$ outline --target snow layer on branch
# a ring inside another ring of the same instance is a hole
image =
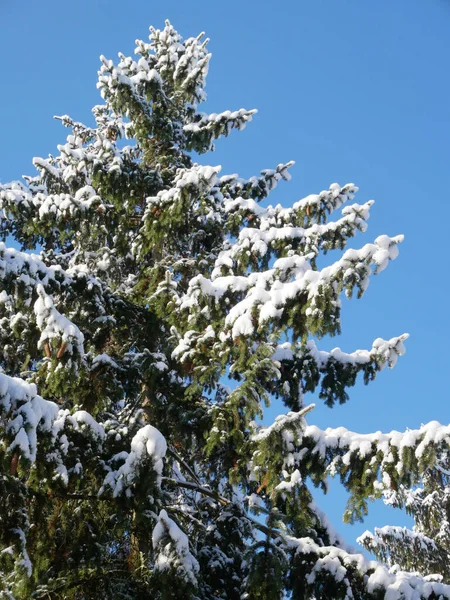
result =
[[[253,441],[258,442],[264,440],[274,433],[280,433],[290,428],[295,428],[304,429],[307,425],[304,417],[305,409],[300,410],[302,411],[296,412],[291,411],[284,415],[278,415],[270,426],[258,426],[252,437]],[[315,408],[315,404],[311,404],[306,407],[308,411]]]
[[[257,219],[259,229],[266,231],[272,227],[293,227],[299,221],[303,224],[306,216],[308,221],[316,221],[316,228],[311,230],[301,227],[297,227],[298,234],[303,231],[305,235],[320,231],[325,232],[324,223],[319,223],[317,215],[311,216],[310,207],[315,206],[324,213],[331,212],[353,197],[358,188],[349,183],[342,187],[337,184],[332,184],[329,190],[323,191],[319,194],[314,194],[288,208],[279,205],[263,207],[251,198],[244,198],[237,195],[225,200],[225,210],[230,213],[240,210],[252,213]],[[362,205],[356,204],[345,207],[342,211],[343,217],[348,217],[346,222],[341,219],[341,223],[355,221],[355,227],[360,225],[363,231],[366,227],[364,223],[369,217],[369,209],[374,204],[371,200]],[[282,178],[287,179],[289,174],[283,172],[283,176],[272,170],[265,170],[264,174],[268,173],[265,177],[273,176],[272,187],[276,186],[277,181]],[[244,185],[249,183],[253,180],[256,188],[261,178],[252,178],[247,182],[243,182],[240,186],[245,189]],[[338,229],[336,222],[330,222],[331,229]],[[239,183],[227,187],[233,189],[239,190]],[[278,168],[282,167],[286,168],[286,165],[279,165]]]
[[[347,207],[347,212],[341,219],[324,224],[313,224],[307,228],[290,226],[286,224],[280,227],[273,227],[263,221],[259,228],[245,228],[240,231],[238,242],[233,247],[230,254],[237,256],[244,248],[254,254],[264,256],[274,243],[298,240],[305,248],[306,254],[316,247],[320,246],[322,239],[326,239],[327,235],[340,231],[346,227],[349,229],[348,238],[354,230],[366,231],[366,221],[369,217],[369,210],[372,204],[369,200],[365,205],[355,204],[351,207]]]
[[[254,177],[247,181],[241,180],[235,176],[223,176],[220,181],[231,198],[226,198],[224,204],[225,210],[229,213],[240,211],[250,212],[255,216],[261,230],[266,230],[272,227],[294,226],[295,224],[303,226],[305,219],[309,223],[324,223],[326,216],[353,198],[358,189],[352,182],[341,187],[338,183],[331,184],[329,190],[325,190],[317,194],[312,194],[296,203],[291,207],[284,207],[279,204],[274,206],[261,207],[253,198],[267,197],[269,191],[274,187],[280,179],[290,179],[290,175],[286,170],[294,163],[292,161],[283,165],[278,165],[276,171],[272,170],[262,171],[262,177]],[[342,210],[343,217],[357,212],[360,219],[365,220],[369,218],[368,210],[374,201],[370,201],[362,205],[355,204]],[[259,192],[262,186],[264,191],[261,197]],[[269,189],[265,190],[268,185]]]
[[[233,128],[237,128],[241,130],[245,128],[246,124],[252,120],[252,116],[257,113],[257,109],[247,110],[243,108],[236,111],[230,111],[228,110],[218,114],[214,113],[208,115],[206,114],[201,115],[201,117],[198,121],[184,125],[183,130],[186,132],[192,132],[196,133],[210,130],[214,131],[214,129],[221,126],[225,127],[225,135],[228,135]]]
[[[385,526],[381,528],[375,528],[374,534],[366,530],[357,540],[359,544],[363,545],[367,548],[374,548],[378,546],[384,546],[386,541],[392,543],[396,541],[402,544],[406,544],[417,551],[418,549],[431,552],[437,549],[435,541],[422,533],[413,531],[405,527],[393,526]]]
[[[298,485],[302,483],[302,478],[300,472],[296,469],[290,474],[289,479],[287,479],[278,484],[275,489],[279,491],[285,491],[290,492]]]
[[[37,287],[38,297],[34,305],[34,310],[36,317],[37,326],[41,331],[41,336],[38,342],[38,348],[43,347],[44,343],[49,340],[55,338],[67,345],[67,352],[72,353],[75,348],[79,356],[84,356],[84,346],[83,348],[84,336],[78,327],[58,311],[55,307],[52,297],[47,294],[40,283]]]
[[[183,579],[195,585],[196,583],[196,575],[199,570],[199,564],[189,549],[189,541],[187,536],[169,516],[165,510],[161,510],[157,523],[153,531],[152,538],[153,547],[157,555],[154,568],[158,571],[163,571],[175,569]]]
[[[369,281],[370,265],[375,265],[375,272],[383,271],[389,260],[395,259],[398,254],[397,244],[403,240],[403,236],[392,237],[380,236],[371,244],[367,244],[359,250],[348,249],[341,259],[319,271],[314,271],[308,261],[308,257],[295,255],[278,259],[274,264],[272,269],[260,272],[254,272],[247,276],[219,276],[211,280],[199,274],[190,281],[187,293],[180,301],[180,308],[189,307],[196,303],[196,299],[201,295],[208,296],[218,300],[228,293],[246,292],[246,296],[231,308],[225,319],[225,325],[232,329],[232,338],[251,335],[254,331],[254,316],[255,308],[259,313],[258,321],[260,325],[269,319],[281,317],[286,304],[306,293],[310,305],[308,311],[315,311],[316,300],[323,294],[323,290],[336,284],[342,288],[357,285],[359,289],[366,290]],[[253,250],[259,251],[254,244],[261,244],[261,253],[267,246],[263,238],[259,237],[253,242]],[[246,232],[254,231],[260,234],[259,230],[243,229],[242,236],[247,236]],[[283,229],[276,229],[280,235],[284,236]],[[219,257],[220,262],[224,257]]]
[[[161,77],[156,69],[150,68],[147,62],[144,58],[137,62],[133,61],[132,58],[121,55],[121,60],[116,67],[112,60],[108,60],[103,56],[100,57],[102,64],[100,69],[97,87],[101,90],[102,97],[106,98],[105,88],[114,94],[120,85],[125,85],[134,90],[136,94],[144,93],[145,88],[145,84],[151,83],[161,87],[162,83]]]
[[[270,210],[278,210],[282,208],[279,204],[275,209],[273,207],[263,208],[256,203],[254,198],[260,200],[268,196],[281,180],[289,181],[291,176],[288,170],[295,164],[295,161],[290,161],[285,164],[281,163],[277,165],[276,169],[263,169],[260,176],[254,176],[247,179],[240,178],[237,174],[222,176],[219,181],[220,187],[226,191],[226,196],[231,196],[231,198],[225,198],[224,207],[226,212],[231,212],[242,209],[250,211],[259,216],[268,213]]]
[[[394,453],[398,458],[394,468],[400,476],[405,473],[417,476],[421,469],[420,465],[427,452],[442,444],[448,447],[450,443],[450,426],[445,426],[433,421],[416,430],[394,431],[387,433],[377,432],[369,434],[363,434],[350,431],[343,427],[322,430],[316,426],[307,424],[304,418],[305,409],[299,412],[291,412],[277,417],[271,426],[259,428],[253,436],[253,441],[257,443],[261,442],[273,434],[281,435],[289,441],[285,461],[286,465],[295,465],[304,458],[304,451],[295,452],[295,446],[309,449],[309,454],[316,455],[325,463],[324,467],[334,474],[339,465],[347,467],[356,459],[370,459],[374,473],[381,469],[382,482],[375,481],[374,486],[382,488],[391,483],[392,467],[395,462]],[[402,460],[404,450],[409,451],[416,462],[405,467]],[[295,445],[290,432],[295,432]],[[386,469],[391,470],[390,476]]]
[[[59,265],[47,266],[40,257],[39,255],[21,252],[12,248],[8,248],[3,242],[0,242],[0,280],[5,279],[9,276],[15,275],[27,286],[39,283],[46,285],[51,281],[57,281],[63,284],[69,284],[71,281]]]
[[[375,561],[369,561],[360,553],[350,553],[340,548],[332,546],[319,546],[310,538],[298,538],[286,537],[287,542],[291,548],[295,549],[298,554],[307,556],[314,555],[318,557],[307,578],[307,583],[312,584],[322,574],[328,574],[333,576],[337,582],[342,582],[348,586],[348,598],[354,597],[347,574],[355,569],[363,579],[365,588],[368,593],[382,593],[385,600],[420,600],[424,598],[428,598],[434,593],[435,597],[450,598],[450,586],[435,582],[429,581],[418,574],[391,570]]]
[[[203,40],[204,33],[187,39],[183,42],[182,37],[167,20],[163,31],[150,27],[150,45],[138,40],[135,52],[152,61],[159,72],[164,75],[164,79],[172,79],[175,84],[184,91],[192,94],[191,100],[195,102],[206,100],[206,94],[204,90],[211,54],[207,52],[208,37]]]
[[[57,180],[60,179],[60,172],[52,163],[49,159],[45,159],[38,157],[33,158],[33,163],[41,172],[44,171],[50,175]]]
[[[99,423],[87,412],[82,409],[70,414],[69,410],[62,410],[53,402],[43,399],[37,392],[36,385],[15,377],[11,377],[0,373],[0,428],[5,431],[8,444],[7,449],[8,454],[18,449],[21,457],[32,463],[36,460],[37,449],[39,444],[38,433],[48,433],[53,443],[68,424],[79,432],[88,431],[91,437],[101,442],[105,437],[105,431],[103,425]],[[64,454],[68,448],[63,444],[58,446]],[[56,455],[52,455],[55,460]]]
[[[379,338],[374,341],[371,350],[357,350],[351,353],[345,353],[339,348],[335,348],[329,352],[325,351],[319,350],[314,340],[309,340],[306,344],[304,348],[297,348],[294,344],[287,342],[278,345],[272,357],[273,361],[292,361],[296,358],[305,354],[314,359],[319,370],[324,369],[331,359],[342,364],[355,365],[362,365],[367,364],[375,360],[380,364],[380,368],[387,364],[391,367],[395,366],[399,356],[402,356],[405,352],[405,347],[403,342],[409,337],[409,334],[403,334],[400,336],[394,337],[387,341]]]
[[[78,410],[71,415],[67,415],[66,418],[73,426],[77,430],[83,430],[88,429],[95,438],[102,440],[105,438],[105,430],[103,425],[99,423],[93,418],[91,414],[84,410]]]
[[[322,430],[312,425],[306,427],[303,434],[305,438],[311,438],[315,443],[314,452],[324,456],[328,448],[338,448],[348,451],[343,457],[344,464],[350,460],[350,455],[354,454],[361,458],[372,452],[372,448],[383,455],[389,463],[392,448],[397,449],[400,455],[405,448],[413,448],[416,458],[420,460],[429,446],[435,446],[441,443],[450,444],[450,426],[443,426],[435,420],[415,430],[406,430],[405,432],[393,431],[389,433],[376,432],[371,434],[363,434],[352,432],[342,427],[334,429],[330,428]],[[401,470],[401,463],[396,467]]]
[[[78,282],[82,291],[87,289],[91,298],[91,310],[96,309],[96,315],[105,316],[106,294],[110,294],[104,284],[92,274],[91,270],[85,263],[73,264],[70,268],[64,269],[59,264],[47,265],[39,255],[23,252],[8,247],[0,241],[0,290],[2,302],[6,302],[9,295],[13,298],[19,293],[24,305],[29,308],[31,313],[35,315],[37,324],[42,333],[39,343],[39,348],[50,338],[60,338],[62,344],[67,344],[63,351],[77,351],[78,355],[83,357],[83,335],[78,327],[56,309],[53,298],[57,296],[60,302],[65,304],[68,299],[68,307],[73,305],[72,289]],[[70,253],[74,260],[66,261],[75,263],[79,257],[78,252]],[[12,327],[14,317],[21,314],[17,312],[8,322]],[[24,317],[30,319],[28,309]],[[38,296],[37,302],[35,298],[36,292]]]
[[[61,410],[55,403],[44,399],[38,395],[35,384],[28,383],[21,379],[0,374],[0,427],[4,429],[10,442],[7,451],[12,452],[17,448],[21,457],[31,462],[35,461],[39,442],[38,437],[38,432],[48,432],[53,442],[68,423],[77,431],[89,430],[91,436],[102,441],[105,437],[104,427],[99,423],[86,411],[80,410],[70,414],[68,410]]]
[[[154,427],[150,425],[146,425],[136,433],[131,442],[131,449],[129,453],[122,453],[121,459],[126,456],[124,463],[116,470],[110,471],[104,480],[102,488],[100,489],[99,496],[103,493],[106,488],[112,489],[114,498],[123,493],[131,494],[130,486],[135,482],[143,466],[148,462],[149,457],[152,462],[152,467],[157,476],[158,481],[160,483],[163,466],[163,460],[166,454],[167,448],[167,444],[163,435]]]
[[[87,266],[83,263],[74,265],[65,271],[59,264],[47,266],[40,256],[35,254],[22,252],[12,248],[8,248],[4,243],[0,241],[0,281],[10,279],[25,286],[29,295],[34,287],[40,289],[39,295],[43,294],[47,295],[45,288],[49,286],[59,289],[64,288],[69,288],[78,278],[86,279],[90,289],[96,289],[99,295],[97,299],[100,311],[105,310],[100,305],[104,286],[96,277],[92,276]],[[73,334],[81,341],[79,330]],[[36,308],[41,309],[39,302]],[[26,301],[31,302],[31,298]]]
[[[208,71],[209,61],[211,57],[206,48],[209,39],[202,40],[204,33],[194,38],[188,38],[183,42],[181,37],[174,29],[170,23],[166,20],[166,27],[161,31],[150,27],[150,44],[137,39],[135,53],[142,56],[137,60],[119,53],[120,61],[118,65],[114,65],[113,61],[101,56],[102,65],[99,74],[97,86],[101,91],[102,96],[107,99],[114,98],[119,88],[127,87],[132,96],[145,107],[149,93],[159,92],[165,96],[164,88],[169,87],[167,91],[173,93],[172,86],[167,86],[167,82],[171,80],[177,90],[182,90],[188,99],[195,104],[206,99],[204,88]]]
[[[34,384],[27,383],[21,379],[0,374],[0,425],[5,431],[10,442],[7,451],[12,453],[16,448],[23,458],[31,462],[35,462],[37,449],[37,430],[51,432],[59,411],[58,407],[55,403],[45,400],[37,394],[37,390]]]
[[[67,218],[77,216],[88,211],[92,206],[99,207],[101,206],[100,210],[104,209],[101,199],[90,185],[84,186],[77,190],[74,195],[66,193],[53,194],[31,191],[20,182],[14,182],[6,186],[0,186],[0,206],[8,216],[10,207],[14,207],[26,211],[32,211],[36,219],[45,219],[43,218],[56,219]]]
[[[147,198],[147,211],[157,205],[161,207],[170,204],[174,204],[180,201],[186,194],[191,195],[197,200],[199,196],[206,194],[217,183],[217,174],[221,171],[221,166],[204,166],[195,164],[189,169],[179,169],[175,178],[173,187],[159,192],[156,197],[151,197]]]
[[[67,194],[61,194],[49,195],[37,194],[34,198],[34,202],[39,208],[39,217],[42,219],[45,215],[49,213],[54,217],[59,218],[67,216],[74,216],[76,213],[88,211],[93,206],[101,206],[101,199],[96,193],[92,186],[85,186],[76,192],[74,196]]]
[[[349,199],[353,198],[354,194],[358,191],[358,187],[352,183],[346,184],[342,189],[338,183],[334,183],[330,185],[329,190],[325,190],[317,194],[312,194],[300,200],[293,205],[291,210],[295,211],[299,210],[303,210],[307,207],[318,207],[322,206],[327,213],[329,213],[337,209]]]

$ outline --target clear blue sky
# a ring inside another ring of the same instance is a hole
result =
[[[450,157],[450,2],[446,0],[352,0],[218,1],[210,0],[117,1],[113,0],[18,2],[0,1],[1,36],[0,153],[0,181],[5,182],[33,172],[31,157],[56,153],[56,144],[63,142],[67,131],[51,116],[67,113],[77,120],[91,122],[90,108],[101,101],[95,86],[100,53],[115,60],[118,50],[131,55],[136,38],[146,39],[150,23],[161,28],[168,17],[186,38],[204,30],[211,39],[212,60],[207,88],[209,112],[242,108],[259,108],[259,112],[246,130],[219,141],[215,153],[201,159],[224,167],[222,171],[248,176],[294,158],[293,181],[278,188],[270,201],[289,204],[308,194],[328,187],[331,182],[355,182],[360,188],[357,201],[375,200],[368,232],[352,243],[358,246],[382,234],[406,234],[399,258],[371,283],[363,300],[344,302],[342,338],[323,341],[326,349],[339,345],[344,351],[370,347],[373,339],[410,332],[406,354],[393,371],[383,373],[369,387],[355,386],[349,404],[332,410],[321,407],[309,419],[323,426],[343,426],[364,432],[418,427],[429,420],[450,421],[448,382],[450,320],[447,241],[450,219],[449,161]],[[393,510],[375,507],[364,525],[341,529],[351,541],[367,527],[401,522]],[[342,511],[343,495],[335,492],[322,504],[336,524]]]

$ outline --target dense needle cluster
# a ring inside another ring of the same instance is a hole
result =
[[[370,350],[324,352],[317,346],[322,336],[339,334],[341,295],[364,294],[371,275],[384,269],[397,255],[402,236],[383,236],[359,249],[346,248],[351,237],[365,229],[372,203],[352,204],[356,186],[332,184],[328,190],[304,198],[288,208],[264,202],[278,182],[289,179],[289,162],[247,180],[221,173],[221,167],[197,164],[195,156],[213,150],[215,139],[245,127],[256,111],[243,109],[215,114],[200,113],[210,57],[203,35],[184,40],[167,21],[164,30],[151,29],[150,44],[138,40],[135,59],[120,54],[118,64],[102,56],[98,84],[104,103],[93,108],[94,128],[59,116],[70,132],[55,157],[33,159],[38,175],[0,187],[1,234],[0,253],[0,573],[1,599],[136,599],[225,600],[450,598],[447,454],[450,428],[432,422],[415,431],[360,434],[342,428],[321,430],[305,421],[315,414],[305,396],[315,391],[328,406],[348,401],[348,391],[360,373],[366,383],[403,354],[406,335],[374,341]],[[345,545],[311,496],[311,485],[325,488],[328,477],[338,476],[350,496],[345,517],[348,522],[365,516],[369,499],[380,498],[407,509],[417,518],[414,532],[391,527],[363,536],[362,541],[384,564],[369,560]],[[271,426],[260,426],[265,406],[276,400],[282,413]],[[319,254],[342,249],[340,258],[323,269],[317,265]]]

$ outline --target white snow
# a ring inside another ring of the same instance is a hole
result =
[[[83,344],[84,340],[84,336],[77,326],[58,311],[55,307],[52,297],[47,294],[42,284],[38,284],[36,288],[39,297],[34,304],[34,312],[36,316],[36,322],[38,327],[41,331],[41,335],[37,347],[42,348],[45,342],[54,338],[63,343],[67,344],[66,350],[71,354],[75,348],[80,356],[84,356],[84,350]]]
[[[6,429],[8,436],[12,440],[8,447],[8,453],[18,449],[22,457],[33,463],[36,458],[38,439],[37,441],[37,431],[51,431],[58,413],[58,406],[54,403],[45,400],[37,394],[36,385],[27,383],[19,378],[14,378],[0,373],[0,422]]]
[[[138,431],[132,439],[130,452],[126,453],[126,457],[122,465],[116,470],[111,470],[104,479],[103,485],[100,490],[99,495],[103,493],[106,488],[112,489],[114,497],[126,492],[134,482],[140,470],[146,462],[146,458],[150,457],[152,461],[152,466],[157,475],[158,482],[160,483],[167,446],[166,440],[156,428],[150,425],[146,425]]]
[[[199,564],[189,550],[189,541],[187,536],[169,516],[164,509],[160,511],[157,522],[152,533],[152,541],[154,549],[156,553],[155,568],[157,570],[163,571],[174,567],[188,581],[196,585],[196,576],[199,570]]]

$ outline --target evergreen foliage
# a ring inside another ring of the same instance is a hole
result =
[[[421,485],[409,488],[402,484],[398,489],[385,490],[383,499],[386,504],[399,508],[403,508],[414,518],[414,525],[412,530],[405,527],[391,526],[376,529],[374,535],[366,531],[359,540],[362,545],[391,567],[419,571],[438,581],[450,581],[450,469],[449,455],[445,450],[437,458],[435,464],[430,466],[423,475]]]
[[[436,474],[436,459],[449,446],[450,428],[431,423],[414,432],[362,435],[341,428],[321,430],[305,421],[314,405],[305,403],[305,394],[316,392],[328,406],[345,402],[359,374],[368,384],[384,366],[394,367],[407,335],[374,341],[370,350],[324,352],[316,345],[322,336],[339,334],[341,294],[362,296],[372,274],[382,271],[397,255],[402,236],[383,236],[359,249],[346,248],[351,237],[365,229],[372,203],[350,204],[357,187],[333,185],[286,208],[262,203],[280,181],[289,179],[289,162],[247,180],[195,162],[195,156],[213,150],[215,140],[245,127],[256,111],[243,109],[215,114],[200,113],[210,57],[203,35],[183,40],[168,21],[162,31],[151,28],[150,43],[137,41],[136,59],[120,54],[118,64],[102,56],[98,84],[104,103],[94,108],[95,128],[59,116],[70,132],[55,157],[33,159],[38,175],[0,187],[1,230],[0,257],[0,465],[0,597],[7,599],[69,599],[252,600],[311,599],[450,598],[447,539],[438,530],[449,495]],[[392,500],[416,513],[419,530],[397,552],[379,532],[366,543],[388,566],[368,560],[344,544],[313,499],[310,486],[325,488],[328,476],[338,476],[350,497],[345,519],[362,519],[369,500],[398,489]],[[256,423],[274,398],[288,411],[267,428]],[[418,542],[425,557],[433,543],[426,536],[440,540],[435,555],[422,563],[410,555]],[[318,268],[318,255],[337,249],[346,251],[330,267]],[[21,251],[5,246],[13,238]],[[443,579],[424,577],[440,570]],[[330,218],[342,206],[341,217]]]

